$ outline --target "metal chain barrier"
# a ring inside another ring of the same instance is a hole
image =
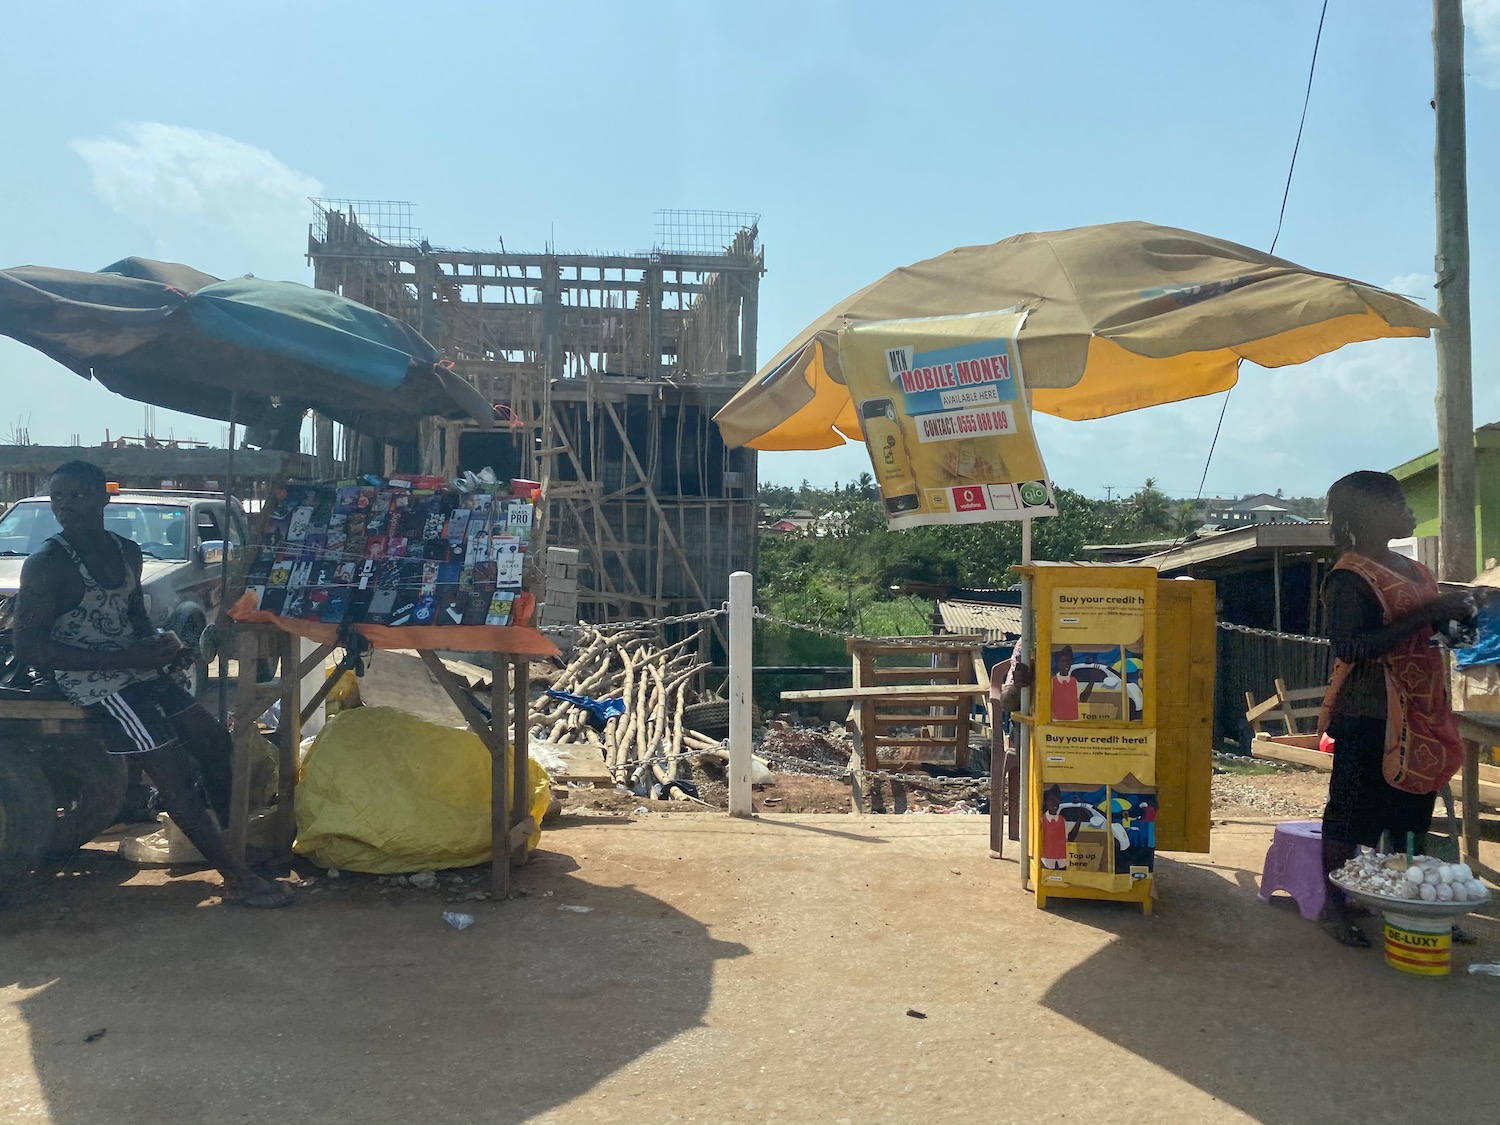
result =
[[[669,625],[686,624],[708,620],[728,615],[727,603],[718,608],[685,614],[617,622],[606,622],[595,625],[576,624],[539,626],[537,631],[545,635],[562,635],[580,632],[590,628],[602,631],[662,628]]]
[[[967,775],[956,777],[937,777],[925,774],[881,769],[868,770],[860,766],[832,766],[762,748],[756,754],[772,765],[782,764],[797,767],[784,771],[809,776],[819,776],[842,780],[856,774],[862,779],[893,781],[917,788],[943,788],[966,789],[990,786],[990,775]]]
[[[1273,639],[1305,643],[1326,646],[1331,644],[1329,638],[1280,632],[1252,627],[1226,622],[1218,622],[1218,628],[1222,630]]]
[[[807,624],[780,617],[764,611],[757,605],[753,611],[753,619],[770,624],[798,630],[816,635],[841,639],[855,635],[842,630],[838,630],[827,627]]]
[[[782,772],[803,776],[817,776],[837,780],[846,780],[855,773],[862,779],[898,782],[914,788],[943,788],[962,789],[987,788],[992,780],[989,774],[952,777],[936,777],[925,774],[881,769],[867,770],[862,767],[828,765],[762,747],[754,749],[754,754],[771,766],[782,766]],[[692,750],[673,755],[652,758],[645,763],[633,760],[622,764],[618,769],[622,776],[628,776],[643,766],[672,765],[682,761],[697,761],[712,750]],[[728,754],[726,739],[721,745],[720,752]]]
[[[754,618],[759,621],[812,634],[833,638],[847,638],[863,640],[899,641],[901,638],[878,637],[868,636],[847,631],[799,622],[767,613],[756,607],[754,611]],[[1236,624],[1228,622],[1217,622],[1219,629],[1267,638],[1325,646],[1331,643],[1326,637],[1287,633]]]
[[[768,624],[835,639],[847,639],[890,642],[898,643],[905,638],[866,635],[843,629],[836,629],[824,626],[807,624],[765,612],[757,606],[753,612],[754,619]]]
[[[604,630],[648,629],[680,624],[688,624],[728,615],[727,603],[719,608],[684,614],[617,622],[606,622],[595,625],[573,624],[539,626],[537,631],[545,635],[564,635],[576,633],[588,628]],[[842,629],[804,623],[765,612],[758,606],[753,609],[753,620],[834,639],[851,639],[881,641],[898,641],[902,639],[861,634]]]

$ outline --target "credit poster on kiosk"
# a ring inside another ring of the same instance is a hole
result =
[[[1020,519],[1056,515],[1055,497],[1033,431],[1016,341],[1025,314],[1014,311],[854,324],[839,332],[839,351],[843,373],[861,425],[890,528]]]
[[[1142,722],[1149,676],[1145,663],[1145,632],[1147,601],[1146,591],[1124,587],[1055,587],[1050,594],[1048,716],[1050,722]]]
[[[1155,734],[1154,730],[1044,725],[1036,728],[1036,752],[1040,767],[1040,810],[1037,841],[1038,879],[1052,886],[1089,887],[1112,892],[1125,891],[1153,874],[1157,804],[1155,765]]]

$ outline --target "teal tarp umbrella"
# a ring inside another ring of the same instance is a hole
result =
[[[131,399],[202,416],[237,420],[277,431],[294,443],[302,412],[311,407],[362,432],[394,441],[411,440],[419,419],[429,415],[493,422],[493,406],[442,362],[432,345],[407,324],[336,294],[294,283],[247,277],[224,281],[179,264],[131,257],[94,273],[29,266],[0,271],[0,331],[49,355],[77,373]]]

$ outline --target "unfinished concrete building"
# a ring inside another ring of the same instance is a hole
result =
[[[542,480],[547,498],[546,543],[582,550],[579,616],[600,622],[690,612],[723,604],[730,571],[753,566],[756,537],[756,453],[726,448],[711,417],[756,367],[757,295],[764,264],[755,217],[709,212],[659,212],[657,246],[636,254],[569,254],[437,249],[412,226],[410,204],[318,199],[308,248],[316,284],[411,323],[496,406],[497,429],[431,421],[415,448],[387,449],[388,467],[454,474],[491,465],[499,474]]]

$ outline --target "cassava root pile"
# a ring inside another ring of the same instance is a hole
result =
[[[683,717],[694,679],[706,665],[698,660],[699,632],[663,648],[654,633],[637,630],[611,630],[607,627],[581,630],[570,661],[553,683],[553,689],[600,700],[622,698],[625,712],[608,720],[601,731],[591,725],[589,713],[573,704],[544,695],[533,702],[528,720],[533,736],[554,743],[584,744],[596,747],[616,781],[634,787],[644,781],[668,782],[678,778],[683,754],[720,749],[720,742],[687,727]]]

